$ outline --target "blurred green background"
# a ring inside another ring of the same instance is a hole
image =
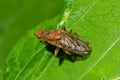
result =
[[[16,43],[22,36],[23,35],[29,30],[35,27],[42,22],[46,20],[56,16],[60,14],[62,9],[63,1],[64,0],[0,0],[0,65],[2,65],[5,59],[8,55],[10,52],[12,48]]]

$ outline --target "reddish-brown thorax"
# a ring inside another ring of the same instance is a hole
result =
[[[40,38],[50,40],[57,40],[61,38],[60,31],[58,30],[39,30],[36,34],[37,38]]]

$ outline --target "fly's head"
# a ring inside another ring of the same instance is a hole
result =
[[[38,39],[43,38],[44,34],[44,30],[39,30],[38,32],[37,30],[36,36]]]

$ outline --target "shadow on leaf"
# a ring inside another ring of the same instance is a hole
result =
[[[66,60],[67,60],[73,63],[77,61],[82,61],[87,59],[89,57],[87,56],[88,57],[80,56],[79,56],[75,54],[69,55],[65,53],[62,49],[60,49],[57,56],[59,59],[59,65],[62,65],[63,61]],[[56,47],[51,45],[47,45],[46,48],[49,52],[50,51],[54,56],[54,51]]]

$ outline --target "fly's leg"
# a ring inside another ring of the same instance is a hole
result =
[[[69,33],[72,33],[72,31],[71,29]]]
[[[71,55],[71,53],[66,50],[63,49],[63,50],[66,54]]]
[[[58,53],[60,48],[58,47],[57,46],[54,52],[54,56],[57,56]]]
[[[78,34],[74,33],[74,34],[77,38],[78,40]]]
[[[63,25],[61,29],[65,31],[66,31],[66,29]]]

